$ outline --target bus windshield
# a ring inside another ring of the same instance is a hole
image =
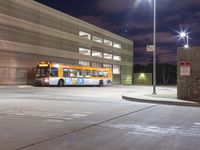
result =
[[[45,67],[46,68],[42,67],[38,67],[36,73],[36,77],[40,78],[44,77],[48,77],[49,75],[49,68]]]

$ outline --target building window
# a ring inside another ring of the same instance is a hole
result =
[[[115,43],[113,43],[113,47],[121,49],[121,44]]]
[[[94,51],[92,51],[92,56],[99,57],[103,58],[102,57],[102,52]]]
[[[112,59],[112,54],[104,53],[103,56],[103,58],[108,59]]]
[[[96,67],[101,68],[102,66],[102,64],[101,63],[93,62],[92,63],[92,67]]]
[[[113,55],[113,60],[120,61],[121,61],[121,56]]]
[[[92,54],[91,53],[91,50],[83,48],[79,48],[79,54],[88,55]]]
[[[120,66],[116,65],[113,65],[113,74],[120,74]]]
[[[105,39],[104,40],[104,44],[110,46],[112,46],[112,41]]]
[[[103,64],[103,67],[106,68],[112,68],[112,65],[110,64]]]
[[[91,34],[81,31],[79,31],[79,37],[86,39],[92,40],[91,39]]]
[[[93,35],[92,37],[92,41],[98,42],[99,43],[103,43],[103,39],[99,37]]]
[[[82,66],[90,66],[90,62],[89,61],[85,61],[79,60],[79,65]]]

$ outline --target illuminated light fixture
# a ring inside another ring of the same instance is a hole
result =
[[[184,48],[189,48],[189,45],[186,44],[185,46],[184,44]]]
[[[186,33],[185,32],[181,32],[180,35],[180,37],[184,38],[185,36],[186,38]]]
[[[48,64],[39,64],[39,67],[48,67]]]
[[[44,80],[45,83],[48,83],[49,81],[48,77],[47,79],[46,77]]]
[[[143,73],[140,73],[139,78],[140,79],[145,79],[146,77],[147,76]]]
[[[181,37],[184,41],[186,37],[186,45],[185,43],[184,48],[189,48],[189,37],[188,33],[184,32],[186,31],[183,31],[179,32],[180,39]]]

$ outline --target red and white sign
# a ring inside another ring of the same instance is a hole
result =
[[[180,76],[190,76],[191,63],[189,62],[180,62]]]

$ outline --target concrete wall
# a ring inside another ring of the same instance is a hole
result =
[[[28,70],[32,69],[36,64],[36,62],[45,60],[71,64],[72,65],[77,65],[79,60],[102,63],[119,65],[121,68],[121,75],[114,75],[114,83],[129,84],[133,83],[130,76],[132,76],[133,58],[133,42],[117,35],[80,20],[55,10],[31,0],[0,0],[0,53],[2,54],[0,68],[1,66],[0,79],[0,84],[27,84],[27,78]],[[122,57],[122,61],[109,60],[101,58],[94,57],[78,54],[79,46],[88,48],[102,52],[111,53],[114,55],[118,55]],[[93,35],[96,35],[121,44],[123,49],[119,49],[89,40],[80,38],[78,35],[80,30],[87,32]],[[13,75],[4,75],[5,72]],[[18,76],[16,75],[20,72]]]
[[[200,47],[194,47],[186,49],[182,48],[179,48],[177,52],[177,87],[177,96],[179,99],[190,100],[190,99],[187,94],[187,90],[191,83],[197,82],[196,79],[198,77],[200,77]],[[189,76],[183,75],[181,77],[180,72],[180,63],[182,62],[186,62],[190,63],[191,67],[190,71],[190,75]]]

